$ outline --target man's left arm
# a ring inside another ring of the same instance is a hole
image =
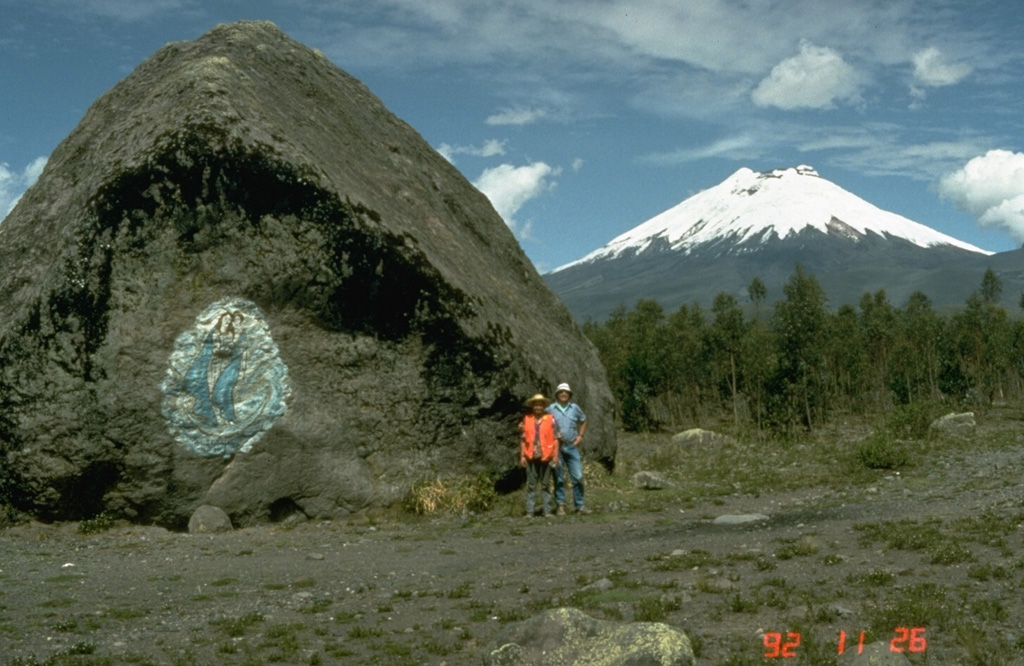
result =
[[[586,415],[577,407],[579,410],[579,425],[575,445],[579,447],[582,443],[587,425]]]

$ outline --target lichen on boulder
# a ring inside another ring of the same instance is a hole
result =
[[[487,666],[560,666],[566,664],[586,664],[590,666],[626,666],[637,664],[656,666],[690,666],[695,662],[689,639],[685,634],[665,624],[648,622],[618,623],[595,619],[574,608],[559,608],[549,610],[527,620],[509,625],[500,633],[484,656],[483,663]]]

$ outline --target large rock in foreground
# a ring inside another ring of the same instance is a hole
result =
[[[394,501],[413,482],[429,476],[485,470],[503,473],[516,463],[517,427],[524,397],[568,380],[589,415],[588,450],[609,461],[615,451],[611,396],[595,352],[536,272],[490,203],[410,127],[395,117],[363,85],[267,22],[219,26],[196,42],[168,44],[94,104],[76,129],[55,151],[42,175],[0,227],[0,499],[45,519],[89,517],[103,511],[182,528],[199,505],[220,506],[237,526],[295,514],[331,517]]]
[[[509,625],[497,637],[483,659],[484,666],[560,666],[566,664],[585,664],[589,666],[692,666],[694,659],[689,638],[683,633],[662,623],[641,622],[626,624],[597,620],[574,608],[550,609],[534,618]]]

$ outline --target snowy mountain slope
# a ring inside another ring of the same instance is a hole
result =
[[[819,280],[833,308],[843,304],[856,305],[864,293],[884,290],[892,303],[901,306],[914,291],[923,291],[937,307],[958,307],[979,284],[987,266],[1003,266],[1004,295],[1024,291],[1024,271],[1016,269],[1020,261],[990,253],[891,212],[884,211],[820,177],[811,167],[804,166],[761,173],[742,168],[721,184],[699,193],[612,240],[606,246],[542,276],[579,320],[604,318],[618,306],[632,307],[639,298],[658,300],[670,312],[686,302],[709,306],[719,292],[732,293],[741,304],[749,301],[746,289],[755,276],[768,287],[768,304],[784,296],[782,288],[798,263]]]
[[[640,253],[654,245],[688,254],[701,245],[728,242],[739,252],[752,251],[772,238],[784,240],[808,228],[854,242],[862,241],[869,233],[906,240],[920,247],[950,246],[981,254],[990,253],[896,214],[882,210],[823,178],[812,167],[801,166],[761,173],[743,167],[720,184],[699,193],[619,236],[604,246],[578,260],[555,269],[552,274],[580,263],[619,256],[625,253]]]

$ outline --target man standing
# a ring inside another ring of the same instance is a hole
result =
[[[588,514],[592,511],[585,506],[582,463],[579,448],[582,444],[586,427],[586,416],[577,403],[571,401],[572,393],[570,386],[566,383],[560,383],[556,389],[555,402],[548,406],[547,412],[553,415],[560,431],[560,448],[559,463],[555,470],[555,497],[557,506],[556,515],[565,515],[565,474],[567,470],[572,481],[575,509],[578,514]]]

